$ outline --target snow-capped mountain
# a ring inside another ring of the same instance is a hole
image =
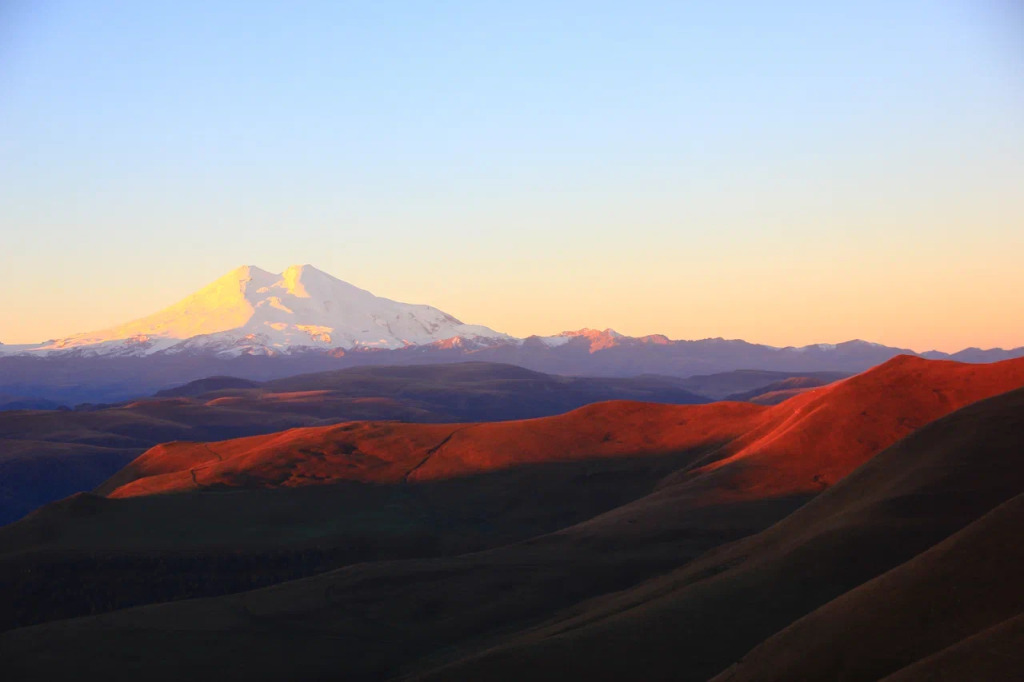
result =
[[[120,326],[31,345],[0,345],[0,393],[71,404],[132,398],[202,377],[221,375],[261,380],[367,364],[396,365],[474,361],[511,364],[546,373],[582,376],[632,376],[654,374],[682,377],[750,369],[792,372],[859,372],[911,350],[862,341],[780,348],[736,339],[674,340],[659,334],[631,338],[610,329],[582,329],[549,336],[512,337],[482,326],[468,325],[435,308],[383,299],[307,265],[294,266],[277,275],[252,266],[240,267],[164,311]],[[969,349],[953,354],[930,351],[921,356],[983,363],[1024,355],[1024,347],[1013,349]]]
[[[150,355],[155,354],[199,353],[226,356],[245,354],[269,355],[307,350],[396,349],[459,339],[458,345],[479,345],[510,340],[511,337],[479,325],[466,325],[447,313],[427,305],[406,304],[377,296],[308,265],[295,265],[276,275],[254,266],[242,266],[181,301],[153,315],[115,327],[54,340],[32,346],[3,346],[2,354]]]

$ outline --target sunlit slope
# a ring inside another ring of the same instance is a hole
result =
[[[715,502],[751,500],[790,495],[810,495],[829,487],[880,450],[931,421],[971,402],[1024,385],[1024,359],[984,365],[972,365],[902,356],[852,378],[808,391],[773,407],[741,403],[675,406],[619,402],[594,405],[565,415],[513,423],[433,426],[380,423],[356,423],[211,443],[171,443],[150,450],[102,486],[99,491],[114,497],[203,489],[316,485],[345,480],[385,483],[424,481],[496,470],[533,463],[607,457],[653,455],[702,447],[710,449],[706,461],[679,472],[665,482]]]
[[[766,409],[748,403],[718,403],[690,406],[659,405],[650,403],[608,402],[585,407],[563,415],[522,421],[460,425],[428,425],[373,422],[356,422],[327,427],[297,429],[276,434],[214,443],[171,443],[152,448],[97,490],[114,497],[214,488],[279,487],[317,485],[346,480],[381,483],[417,482],[472,474],[530,464],[591,458],[653,456],[702,447],[718,447],[757,425]]]
[[[606,378],[552,376],[508,365],[478,362],[398,367],[361,367],[295,376],[270,382],[256,382],[229,377],[210,377],[164,392],[159,396],[98,409],[14,411],[0,411],[0,523],[10,523],[38,506],[77,492],[91,490],[157,443],[179,440],[218,440],[279,431],[292,427],[330,424],[355,420],[392,420],[443,423],[518,419],[563,413],[595,401],[625,399],[672,403],[702,403],[708,400],[681,387],[682,380],[666,377]]]

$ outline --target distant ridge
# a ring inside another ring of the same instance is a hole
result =
[[[31,345],[0,345],[0,393],[69,405],[88,402],[113,402],[142,396],[198,379],[225,375],[259,381],[360,365],[413,365],[472,361],[511,364],[543,373],[582,376],[625,377],[646,374],[685,377],[750,370],[784,373],[788,376],[826,372],[859,373],[901,354],[981,364],[1024,356],[1024,347],[1007,350],[970,348],[952,354],[935,351],[921,353],[862,340],[794,347],[778,347],[734,339],[674,340],[658,333],[634,338],[609,329],[581,329],[548,336],[513,337],[484,326],[465,323],[435,307],[397,302],[372,294],[309,265],[295,265],[276,275],[254,266],[241,266],[161,312],[122,325]]]
[[[734,339],[673,340],[659,333],[633,338],[610,329],[580,329],[547,336],[516,338],[481,325],[466,324],[433,306],[398,302],[377,296],[307,264],[293,265],[276,275],[253,265],[241,266],[171,306],[152,315],[106,329],[77,334],[36,344],[0,345],[0,356],[98,356],[201,355],[225,358],[246,355],[272,356],[316,352],[341,357],[348,351],[417,350],[420,355],[488,353],[507,356],[474,358],[487,361],[511,362],[547,372],[552,368],[537,366],[538,362],[515,363],[513,357],[599,355],[608,363],[610,356],[646,353],[659,359],[685,357],[712,372],[740,369],[861,371],[899,354],[911,354],[932,359],[950,359],[967,362],[989,362],[1024,356],[1024,347],[1009,350],[970,348],[951,354],[936,351],[918,352],[857,339],[837,344],[777,347]],[[401,364],[397,357],[388,359],[386,364]],[[610,374],[624,374],[617,366]],[[632,362],[647,365],[642,357]]]

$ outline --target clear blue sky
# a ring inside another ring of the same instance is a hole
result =
[[[589,325],[690,339],[718,335],[779,344],[833,342],[858,337],[920,349],[1024,344],[1024,10],[1010,0],[815,2],[89,2],[8,0],[0,5],[0,266],[16,287],[0,303],[0,342],[29,342],[113,324],[160,309],[242,263],[279,271],[291,263],[309,263],[381,295],[438,306],[465,320],[521,335]]]

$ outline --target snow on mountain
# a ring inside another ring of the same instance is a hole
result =
[[[617,346],[620,339],[629,338],[611,329],[600,330],[584,328],[579,330],[562,332],[554,336],[544,337],[538,337],[543,344],[551,348],[562,346],[569,343],[575,339],[584,339],[588,345],[591,353]]]
[[[151,356],[189,358],[230,358],[240,356],[349,356],[344,362],[386,361],[381,353],[358,353],[367,350],[393,351],[386,360],[391,363],[449,361],[462,358],[517,364],[524,367],[554,373],[624,376],[647,372],[685,376],[749,368],[792,371],[860,371],[897,355],[914,351],[858,340],[841,343],[780,348],[733,339],[672,340],[660,334],[638,337],[625,336],[613,330],[584,329],[518,339],[482,326],[468,325],[429,305],[411,305],[379,297],[305,264],[274,274],[253,266],[242,266],[162,312],[115,327],[32,345],[0,345],[0,356],[116,357]],[[984,362],[1024,355],[1023,349],[969,349],[953,355],[929,352],[928,357]]]
[[[541,344],[550,348],[557,348],[574,342],[586,347],[590,353],[594,353],[625,345],[640,347],[647,345],[665,346],[678,343],[661,334],[655,334],[639,337],[632,337],[624,335],[610,328],[602,330],[584,328],[573,331],[565,331],[553,336],[535,337]]]
[[[483,326],[465,324],[432,306],[407,304],[376,296],[308,265],[295,265],[276,275],[254,266],[242,266],[165,310],[117,327],[52,340],[36,346],[4,346],[3,353],[110,355],[147,355],[155,353],[214,353],[220,355],[258,354],[271,355],[305,349],[391,349],[430,344],[458,337],[480,343],[507,341],[512,338]]]

